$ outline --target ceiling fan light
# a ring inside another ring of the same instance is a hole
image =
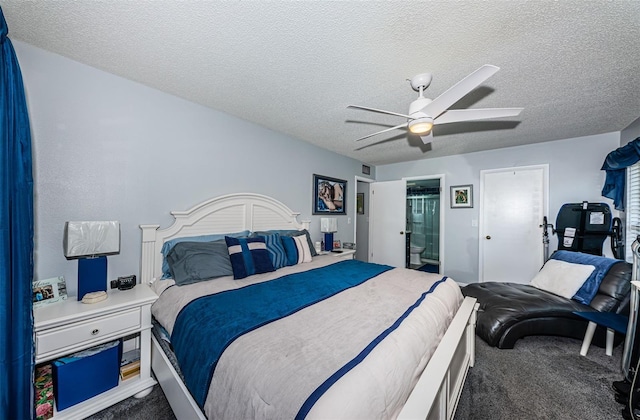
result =
[[[426,134],[432,129],[433,125],[433,118],[425,117],[415,119],[409,123],[409,131],[414,134]]]

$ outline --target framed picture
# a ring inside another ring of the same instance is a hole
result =
[[[33,290],[32,295],[33,307],[35,307],[58,302],[63,301],[67,299],[66,283],[63,276],[57,277],[33,282]]]
[[[357,193],[356,208],[357,206],[357,213],[363,215],[364,213],[364,193]]]
[[[336,249],[340,249],[341,247],[341,241],[339,240],[334,240],[333,243],[333,248]]]
[[[459,186],[451,186],[451,208],[473,208],[473,200],[472,185],[461,185]]]
[[[313,177],[313,215],[331,214],[344,215],[346,212],[347,181],[314,174]]]

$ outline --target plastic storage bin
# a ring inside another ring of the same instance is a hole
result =
[[[119,381],[119,367],[122,350],[121,341],[117,340],[53,361],[53,380],[56,409],[60,411],[79,403],[117,386]]]

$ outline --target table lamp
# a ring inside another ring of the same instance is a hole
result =
[[[325,251],[329,251],[333,250],[333,233],[337,231],[337,218],[321,218],[321,232],[324,232]]]
[[[82,300],[83,295],[92,292],[107,291],[107,255],[118,254],[120,249],[120,232],[119,221],[70,221],[65,223],[63,244],[65,258],[70,259],[78,259],[78,300]]]

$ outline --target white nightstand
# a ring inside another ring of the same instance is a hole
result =
[[[343,252],[327,252],[330,254],[335,257],[343,259],[355,259],[355,254],[356,250],[354,249],[347,249],[341,248],[343,249],[338,249]]]
[[[66,301],[43,306],[34,309],[35,326],[35,361],[37,365],[72,353],[123,337],[138,335],[140,352],[140,375],[125,381],[121,380],[118,386],[99,395],[54,414],[54,419],[82,419],[131,396],[142,397],[147,395],[156,383],[151,374],[151,306],[158,296],[146,285],[138,284],[132,289],[125,291],[114,289],[108,291],[108,299],[94,304],[84,304],[71,297]]]

